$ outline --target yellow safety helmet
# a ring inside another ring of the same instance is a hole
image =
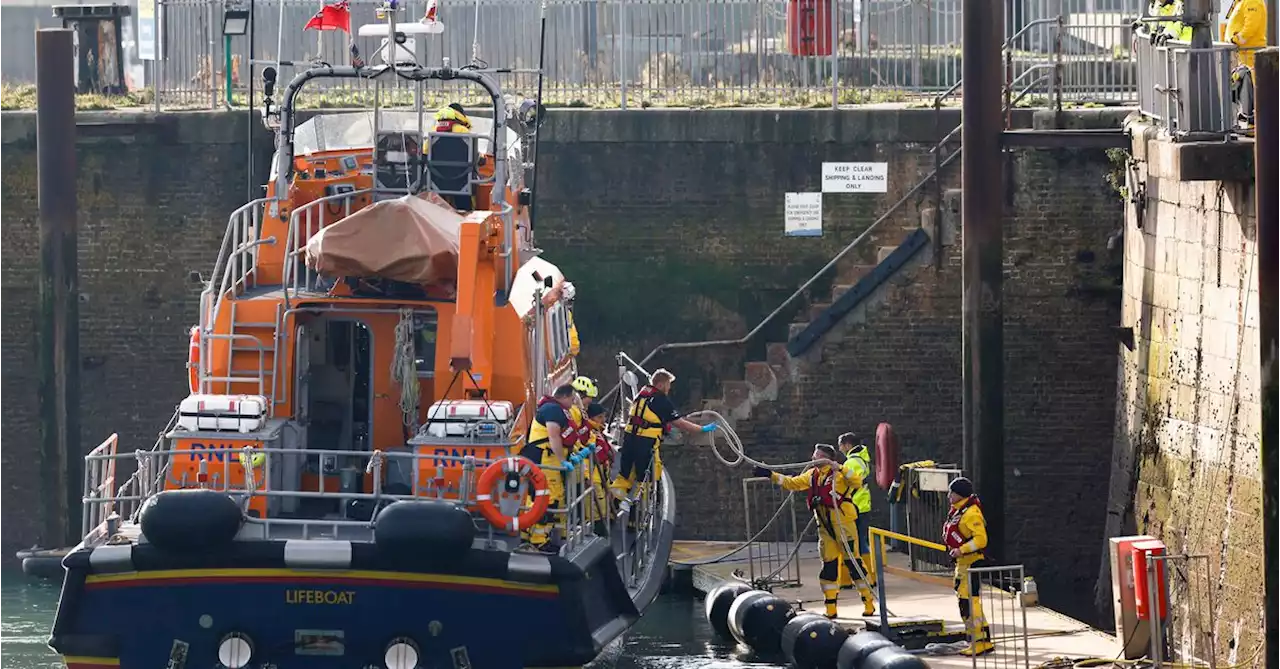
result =
[[[579,376],[572,381],[572,387],[589,398],[595,398],[598,394],[598,390],[594,381],[586,376]]]

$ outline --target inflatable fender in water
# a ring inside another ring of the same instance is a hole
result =
[[[865,659],[872,653],[883,648],[897,645],[879,633],[863,630],[845,640],[838,653],[836,665],[838,669],[860,669]]]
[[[470,514],[460,506],[441,501],[425,500],[421,501],[398,501],[378,511],[375,518],[374,541],[379,555],[401,560],[409,556],[429,557],[437,561],[458,559],[470,551],[476,532]]]
[[[859,669],[929,669],[929,665],[921,658],[911,654],[894,645],[880,648],[866,656]]]
[[[730,629],[736,639],[761,655],[778,654],[781,650],[781,638],[784,627],[794,615],[791,605],[779,597],[765,591],[751,591],[737,597],[730,608],[729,617]]]
[[[220,550],[232,542],[242,526],[244,517],[239,504],[224,493],[206,489],[164,490],[145,501],[140,513],[140,530],[149,543],[162,550],[178,553],[202,553]]]
[[[899,455],[899,444],[895,433],[890,423],[880,423],[876,429],[875,449],[875,475],[877,484],[884,490],[888,490],[893,483],[897,474]]]
[[[785,657],[798,669],[830,669],[836,667],[837,657],[843,644],[848,637],[848,633],[834,622],[823,616],[812,613],[800,613],[790,620],[783,629],[781,644]]]
[[[731,581],[720,585],[707,594],[704,603],[706,617],[715,634],[726,641],[736,641],[730,629],[728,618],[730,608],[737,597],[752,590],[746,583]]]

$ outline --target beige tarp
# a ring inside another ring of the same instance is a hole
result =
[[[307,266],[328,277],[381,278],[415,284],[456,283],[459,247],[459,228],[463,217],[446,205],[416,197],[407,196],[379,202],[323,229],[311,237],[306,246],[305,257]]]

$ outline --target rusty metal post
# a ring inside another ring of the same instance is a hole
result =
[[[1000,63],[1004,32],[1003,0],[965,0],[962,15],[962,191],[963,317],[965,407],[967,418],[965,444],[976,490],[982,498],[988,526],[990,558],[1004,556],[1003,335],[1002,285],[1003,281],[1003,218],[1002,101],[1003,75]]]
[[[76,156],[75,100],[73,31],[66,29],[36,30],[37,90],[37,156],[41,254],[39,336],[39,392],[42,435],[41,466],[44,518],[44,541],[49,546],[74,545],[79,539],[81,504],[79,390]]]
[[[1257,226],[1259,313],[1259,340],[1262,408],[1261,455],[1263,482],[1263,519],[1265,591],[1265,638],[1270,645],[1280,636],[1280,601],[1276,592],[1280,585],[1280,562],[1278,540],[1280,509],[1277,467],[1280,463],[1277,440],[1277,338],[1277,321],[1280,315],[1277,305],[1277,283],[1280,279],[1277,269],[1280,217],[1276,186],[1280,175],[1279,122],[1280,105],[1277,101],[1277,79],[1280,75],[1280,50],[1273,47],[1257,53],[1255,64],[1255,194]],[[1272,647],[1266,655],[1267,669],[1274,669],[1278,666],[1276,649]]]

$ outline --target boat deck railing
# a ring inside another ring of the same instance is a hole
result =
[[[305,250],[310,238],[324,228],[354,213],[356,198],[363,196],[372,197],[375,192],[373,188],[325,196],[297,208],[291,212],[284,253],[284,271],[283,278],[285,302],[287,307],[290,298],[309,293],[327,293],[330,287],[320,274],[306,265]]]
[[[120,452],[115,434],[85,457],[84,536],[87,545],[107,541],[123,523],[139,522],[139,511],[146,500],[169,488],[198,488],[224,492],[239,502],[246,513],[255,499],[266,499],[268,513],[263,517],[246,517],[256,539],[370,537],[374,521],[336,515],[313,519],[287,510],[301,505],[302,500],[339,501],[344,509],[355,499],[376,506],[396,501],[434,499],[462,506],[473,512],[477,509],[477,482],[487,466],[504,458],[443,455],[430,452],[362,451],[261,447],[249,447],[221,452],[205,451],[197,465],[196,481],[190,480],[189,472],[175,474],[174,463],[191,461],[192,451],[174,450],[165,445],[149,451]],[[571,554],[595,536],[595,524],[602,519],[589,467],[543,467],[562,473],[567,496],[563,508],[551,511],[562,538],[561,554]],[[318,490],[301,490],[302,485],[285,485],[286,471],[296,474],[299,482],[303,471],[323,472],[326,459],[338,464],[332,474],[348,468],[372,476],[372,491],[364,492],[326,488],[325,476],[318,476]],[[519,541],[472,514],[487,546],[515,548]],[[115,488],[119,460],[136,460],[136,470],[123,487]],[[389,494],[387,480],[407,483],[410,494]],[[445,471],[459,471],[456,486],[446,482]],[[266,456],[255,463],[254,455]]]

